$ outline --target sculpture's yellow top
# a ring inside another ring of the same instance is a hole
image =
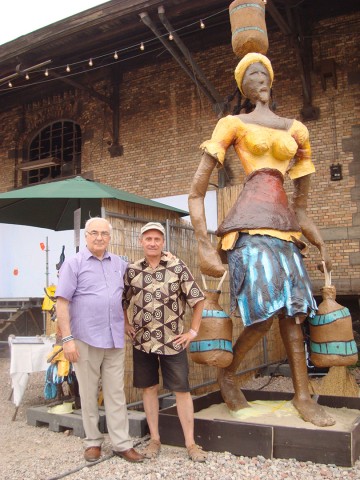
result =
[[[263,168],[278,169],[283,175],[288,174],[292,180],[315,172],[315,168],[311,158],[311,150],[308,129],[301,122],[294,120],[290,128],[281,130],[244,122],[237,116],[230,115],[219,120],[210,140],[203,142],[200,148],[217,160],[220,164],[224,163],[227,150],[232,144],[244,169],[246,175]],[[260,229],[247,232],[251,234],[266,234],[290,241],[292,236],[300,238],[299,232],[281,232],[277,230]],[[226,235],[222,240],[222,248],[226,250],[231,248],[237,236],[236,231]],[[286,122],[284,118],[284,128]]]

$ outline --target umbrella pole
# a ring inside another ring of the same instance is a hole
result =
[[[46,251],[45,249],[46,255],[46,270],[45,274],[46,278],[46,287],[50,286],[49,285],[49,254],[48,241],[48,237],[46,237]]]

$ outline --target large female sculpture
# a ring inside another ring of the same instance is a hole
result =
[[[235,71],[235,76],[240,92],[255,106],[251,112],[223,118],[218,122],[211,139],[202,144],[203,156],[192,183],[189,198],[189,208],[198,244],[198,251],[201,273],[216,277],[223,275],[224,269],[219,253],[213,248],[208,238],[204,210],[204,199],[211,175],[216,165],[223,164],[227,150],[232,144],[247,175],[240,196],[216,232],[221,238],[221,249],[227,252],[230,276],[231,310],[238,308],[245,327],[234,346],[234,358],[229,367],[219,370],[218,382],[225,402],[231,410],[237,410],[248,405],[238,385],[236,371],[245,355],[263,336],[270,328],[275,315],[279,316],[280,331],[286,350],[292,374],[295,393],[293,403],[304,420],[319,426],[327,426],[335,423],[325,410],[312,399],[309,393],[307,372],[301,324],[307,316],[315,315],[316,305],[311,292],[309,279],[302,260],[301,250],[307,246],[300,239],[302,233],[318,250],[329,271],[331,266],[324,243],[316,226],[306,215],[307,202],[311,175],[314,171],[307,128],[298,121],[277,116],[269,107],[271,85],[273,80],[273,71],[269,58],[257,53],[249,53],[240,62]],[[285,173],[295,182],[291,209],[283,185]]]

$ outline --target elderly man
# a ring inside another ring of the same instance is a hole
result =
[[[101,376],[108,430],[113,449],[113,453],[131,462],[140,462],[144,460],[143,456],[134,450],[129,434],[127,410],[124,388],[124,372],[125,350],[124,317],[121,303],[123,290],[123,277],[127,264],[117,256],[107,251],[111,236],[111,226],[107,220],[100,218],[92,218],[86,222],[85,229],[86,247],[62,265],[57,289],[57,316],[62,338],[65,357],[74,364],[80,391],[83,424],[86,435],[84,458],[90,462],[100,459],[103,438],[98,427],[99,416],[98,407],[98,384]]]
[[[164,255],[165,231],[161,223],[151,222],[142,227],[140,241],[146,258],[129,265],[125,275],[124,304],[126,332],[133,340],[134,386],[143,389],[143,402],[151,437],[148,445],[142,453],[147,458],[154,458],[159,454],[161,444],[158,425],[159,413],[158,391],[159,387],[159,364],[161,368],[164,388],[175,392],[177,409],[182,427],[189,456],[193,461],[204,462],[207,454],[194,442],[194,412],[188,379],[188,366],[186,348],[192,339],[196,337],[200,325],[204,301],[204,297],[187,266],[180,259]],[[187,302],[193,308],[191,328],[185,332],[183,319]],[[127,310],[133,298],[134,303],[132,324],[128,321]]]

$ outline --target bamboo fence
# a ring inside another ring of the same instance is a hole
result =
[[[139,260],[143,255],[139,242],[140,228],[149,221],[157,221],[167,225],[169,233],[166,248],[185,262],[192,272],[198,283],[202,287],[201,275],[197,262],[197,244],[192,227],[186,222],[180,219],[176,212],[111,200],[105,200],[104,205],[107,218],[113,226],[112,240],[110,250],[114,253],[122,256],[129,261]],[[217,373],[217,368],[194,363],[189,356],[189,365],[190,369],[189,380],[195,394],[203,394],[218,388],[216,381]],[[270,362],[278,361],[285,357],[277,323],[275,322],[266,339],[266,359]],[[141,400],[141,391],[132,387],[132,349],[131,342],[127,338],[126,351],[125,374],[125,391],[128,404]],[[260,342],[248,355],[240,366],[240,370],[251,369],[264,363],[264,345]],[[237,193],[235,187],[228,187],[221,190],[219,205],[226,211]],[[222,294],[220,298],[220,303],[225,311],[229,312],[229,284],[227,276],[222,286]],[[233,342],[237,339],[243,327],[240,318],[233,317]],[[219,279],[206,279],[208,289],[213,289],[217,287]],[[187,329],[191,320],[191,309],[188,307],[185,319]],[[211,241],[216,245],[217,237],[210,232]],[[168,393],[161,389],[160,394]]]

